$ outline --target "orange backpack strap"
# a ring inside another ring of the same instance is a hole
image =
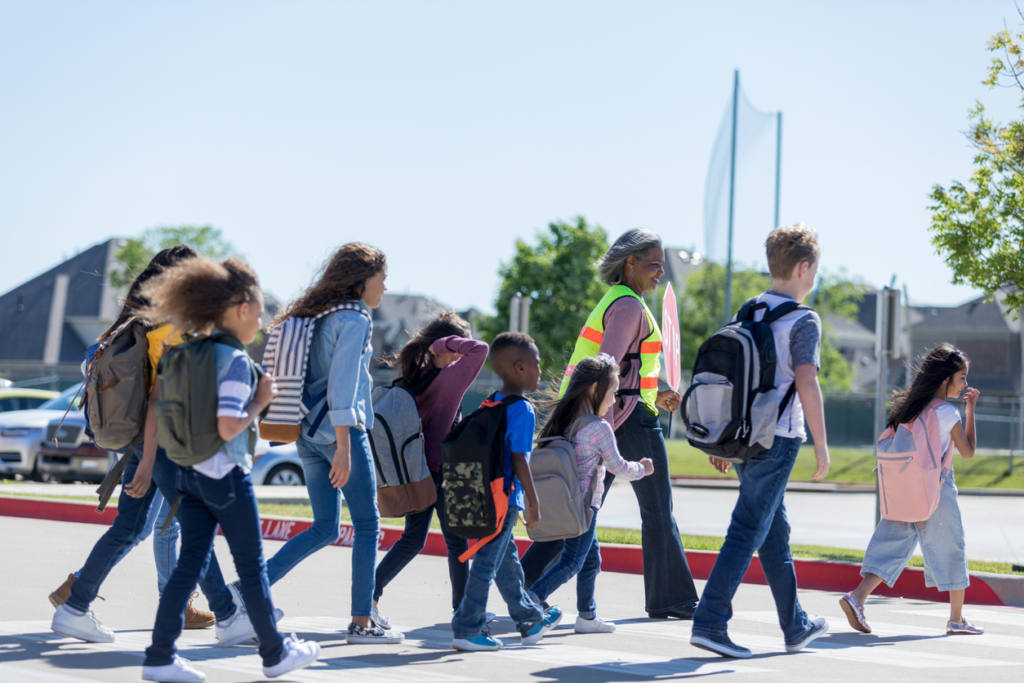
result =
[[[484,546],[500,534],[503,529],[508,511],[509,505],[509,499],[508,494],[503,491],[503,477],[492,480],[490,484],[495,506],[497,530],[493,534],[476,540],[471,542],[467,550],[459,556],[460,562],[466,562],[471,558]]]

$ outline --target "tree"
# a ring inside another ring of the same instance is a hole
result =
[[[930,195],[932,243],[953,270],[953,283],[966,283],[983,290],[990,297],[1001,290],[1005,295],[1005,305],[1014,312],[1024,306],[1024,121],[1020,120],[1001,125],[989,118],[981,101],[977,101],[969,113],[970,128],[966,135],[977,151],[973,159],[974,170],[968,183],[953,181],[948,188],[935,184]],[[993,54],[987,77],[982,82],[992,88],[1005,84],[1017,89],[1018,107],[1024,110],[1024,33],[1005,29],[991,37],[986,48]]]
[[[515,254],[510,262],[501,265],[499,272],[502,282],[495,304],[497,315],[483,319],[481,327],[484,338],[489,341],[508,327],[510,299],[517,293],[531,298],[530,333],[538,343],[544,376],[556,380],[563,373],[586,317],[607,288],[599,279],[595,264],[608,248],[607,232],[598,225],[590,226],[581,215],[573,222],[557,221],[549,223],[547,230],[538,233],[536,246],[517,239]]]
[[[220,230],[209,226],[174,226],[148,229],[140,237],[126,239],[124,245],[113,255],[120,266],[110,271],[111,284],[116,288],[126,288],[138,273],[142,271],[157,251],[178,244],[185,244],[194,248],[198,253],[218,260],[237,255],[233,246],[225,240]]]
[[[682,368],[687,372],[692,368],[700,345],[723,324],[722,315],[725,296],[725,267],[708,261],[698,270],[690,275],[680,298],[680,315]],[[825,315],[832,314],[852,319],[856,316],[864,288],[841,274],[821,275],[815,297],[814,306],[823,319],[820,382],[825,393],[849,393],[852,384],[853,370],[831,339]],[[733,301],[741,302],[753,297],[770,287],[772,278],[767,274],[753,269],[739,269],[733,271]]]

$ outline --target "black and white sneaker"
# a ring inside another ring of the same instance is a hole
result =
[[[828,632],[830,626],[824,617],[819,617],[810,621],[810,628],[795,642],[786,644],[786,651],[789,653],[795,653],[800,651],[814,640]]]
[[[347,642],[350,644],[390,644],[401,643],[404,639],[404,634],[396,631],[384,629],[372,623],[368,626],[364,627],[353,622],[348,626],[347,635]]]

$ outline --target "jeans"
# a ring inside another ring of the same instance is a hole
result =
[[[296,443],[315,520],[310,528],[290,539],[267,563],[268,576],[271,584],[275,583],[306,557],[318,550],[337,541],[340,535],[341,498],[343,494],[348,506],[354,529],[352,561],[351,612],[352,617],[370,617],[374,587],[374,570],[380,525],[376,496],[375,476],[366,432],[355,428],[350,428],[350,477],[340,492],[330,483],[329,474],[336,445],[312,443],[304,434]]]
[[[179,467],[169,460],[162,449],[158,449],[153,468],[153,485],[142,498],[133,498],[123,491],[118,500],[118,513],[113,523],[95,544],[85,563],[76,575],[67,604],[76,610],[87,611],[98,592],[100,586],[114,567],[146,533],[146,524],[157,489],[168,500],[174,501],[178,496],[177,479]],[[201,573],[200,587],[218,621],[229,618],[236,609],[211,548]],[[129,483],[135,475],[141,456],[141,445],[129,456],[122,478],[122,485]]]
[[[772,448],[735,467],[740,484],[738,497],[725,540],[704,589],[702,597],[694,616],[693,634],[722,635],[727,634],[727,623],[732,615],[731,601],[750,564],[754,551],[758,552],[761,565],[775,601],[780,625],[787,644],[798,641],[810,628],[810,623],[797,598],[797,582],[789,545],[789,527],[784,504],[785,488],[801,444],[800,438],[776,437]]]
[[[166,531],[162,531],[171,509],[171,503],[158,490],[153,497],[143,532],[136,540],[133,546],[138,544],[155,531],[153,538],[153,550],[158,582],[158,592],[162,593],[171,574],[176,566],[178,557],[178,541],[180,533],[180,526],[176,518],[171,518]]]
[[[652,458],[655,473],[631,483],[640,508],[645,596],[645,608],[648,613],[691,608],[696,604],[698,597],[673,514],[672,489],[668,471],[668,459],[661,428],[657,416],[648,414],[642,404],[638,405],[615,433],[618,449],[625,460],[637,462],[644,457]],[[532,544],[524,556],[522,562],[528,586],[532,586],[553,564],[560,555],[564,541],[550,541]],[[608,472],[604,481],[606,497],[615,476]]]
[[[385,588],[424,547],[430,527],[430,521],[436,508],[442,532],[447,548],[448,568],[452,592],[452,610],[457,609],[463,598],[468,573],[466,564],[457,559],[468,547],[468,541],[449,532],[444,509],[444,495],[442,489],[442,476],[440,472],[431,472],[437,491],[437,503],[425,510],[405,516],[404,532],[400,538],[388,551],[377,567],[375,577],[374,601],[379,600]]]
[[[595,534],[597,514],[595,514],[588,530],[579,536],[565,540],[561,554],[557,562],[539,579],[532,585],[531,592],[541,601],[546,600],[548,596],[575,576],[577,577],[577,611],[582,618],[593,619],[596,613],[595,584],[597,575],[600,571],[601,561],[599,544]]]
[[[146,651],[144,666],[161,666],[170,664],[176,651],[175,642],[182,630],[187,603],[210,553],[219,524],[228,543],[239,578],[241,591],[251,622],[259,640],[259,651],[265,666],[273,666],[281,661],[283,654],[283,640],[274,623],[269,584],[262,553],[261,528],[256,499],[249,475],[237,467],[221,479],[209,478],[188,467],[180,470],[181,499],[179,517],[181,525],[182,545],[178,564],[161,596],[154,625],[151,645]]]
[[[488,595],[491,582],[495,583],[509,610],[509,614],[519,627],[521,632],[527,629],[543,618],[543,611],[524,591],[524,578],[513,536],[513,530],[519,510],[514,506],[510,506],[501,532],[479,550],[473,557],[463,598],[452,619],[452,630],[455,638],[470,638],[480,634],[485,623]]]

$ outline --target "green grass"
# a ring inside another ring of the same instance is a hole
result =
[[[1009,472],[1009,456],[987,455],[966,460],[956,455],[954,463],[957,486],[963,488],[1024,489],[1024,458],[1016,457],[1013,473]],[[872,450],[848,448],[830,448],[831,468],[825,482],[842,483],[873,484],[875,480],[875,460]],[[667,444],[670,474],[676,476],[700,477],[714,479],[735,479],[733,471],[723,475],[712,468],[706,455],[682,440],[669,440]],[[816,462],[811,445],[801,448],[790,481],[809,482],[816,468]]]

